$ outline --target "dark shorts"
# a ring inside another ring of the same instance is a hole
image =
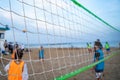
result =
[[[95,70],[95,72],[103,72],[105,70]]]

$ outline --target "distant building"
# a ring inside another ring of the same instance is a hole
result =
[[[0,53],[3,49],[4,51],[4,46],[3,46],[5,39],[5,31],[10,30],[10,29],[6,24],[6,27],[0,27]]]

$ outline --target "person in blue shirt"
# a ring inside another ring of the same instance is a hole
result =
[[[101,48],[101,44],[100,43],[96,41],[94,45],[94,52],[95,50],[94,57],[94,62],[96,62],[103,59],[104,58],[104,54]],[[96,76],[97,80],[102,80],[102,77],[104,69],[104,61],[98,64],[94,67],[96,74]]]
[[[39,60],[40,58],[43,63],[44,60],[44,51],[43,46],[41,46],[39,52]]]

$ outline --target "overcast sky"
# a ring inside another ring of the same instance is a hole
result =
[[[24,5],[23,3],[22,5],[22,0],[10,0],[12,15],[11,17],[10,10],[9,0],[0,0],[0,23],[9,25],[11,27],[16,27],[18,30],[17,30],[12,28],[11,29],[11,30],[6,32],[6,38],[8,41],[25,43],[29,42],[30,44],[43,43],[58,43],[77,42],[84,42],[93,41],[99,38],[103,41],[120,41],[120,38],[118,37],[120,34],[120,32],[118,32],[108,27],[108,26],[101,22],[91,15],[84,10],[74,4],[69,0],[33,0],[23,0]],[[120,0],[78,0],[78,2],[79,2],[88,9],[107,22],[111,25],[115,27],[120,30],[120,8],[119,3],[120,5]],[[28,34],[22,33],[24,32],[18,31],[23,29],[27,29],[28,33]],[[36,6],[36,8],[33,7]],[[35,6],[34,4],[35,2]],[[24,8],[24,12],[23,10]],[[12,20],[11,18],[12,16]]]
[[[120,6],[119,3],[120,5],[120,0],[98,0],[100,1],[96,0],[78,0],[79,2],[94,13],[107,22],[113,26],[119,29],[120,31]]]

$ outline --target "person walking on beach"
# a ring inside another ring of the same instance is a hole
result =
[[[91,53],[92,53],[92,48],[91,43],[87,43],[88,52]]]
[[[20,49],[18,49],[15,54],[15,59],[10,61],[9,64],[8,63],[5,67],[5,70],[8,74],[8,80],[28,80],[28,74],[27,67],[26,63],[22,60],[21,60],[23,56],[23,51]]]
[[[106,42],[105,45],[106,52],[108,55],[110,51],[110,47],[108,42]]]
[[[43,46],[41,46],[39,52],[39,58],[43,63],[44,59],[44,51]]]
[[[95,48],[94,52],[95,50],[94,55],[94,62],[96,62],[100,60],[104,59],[104,54],[102,50],[101,48],[100,50],[101,44],[100,43],[96,41],[94,45],[94,50]],[[99,80],[104,80],[102,79],[104,68],[104,61],[100,62],[102,63],[97,64],[94,68],[94,69],[96,73],[96,79]]]
[[[4,45],[5,51],[8,51],[8,45],[7,40],[5,40]]]

